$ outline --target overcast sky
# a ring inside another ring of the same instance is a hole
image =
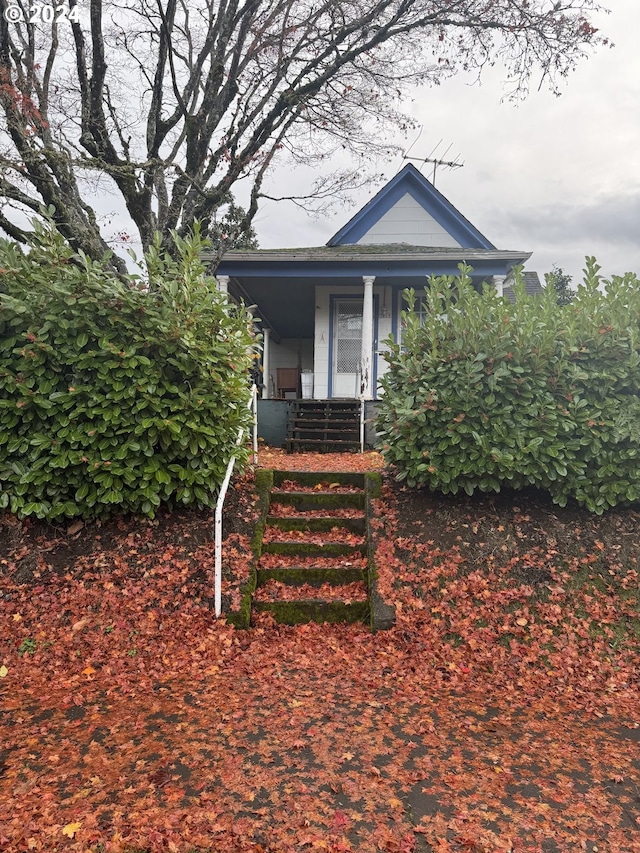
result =
[[[616,45],[611,49],[601,48],[563,83],[563,94],[558,98],[545,91],[535,91],[519,106],[502,101],[504,76],[498,67],[485,76],[480,87],[458,77],[434,89],[421,89],[406,108],[424,127],[410,152],[412,157],[427,157],[442,138],[439,155],[451,144],[447,159],[458,154],[465,168],[438,171],[436,187],[498,248],[534,252],[526,268],[545,273],[556,263],[578,282],[586,255],[595,255],[607,275],[629,271],[640,273],[640,0],[602,0],[612,11],[595,22]],[[268,203],[262,208],[255,223],[262,248],[323,245],[375,192],[379,186],[354,196],[354,204],[316,221],[297,208]],[[380,164],[388,180],[405,164],[400,157],[389,164]],[[284,169],[276,182],[281,193],[293,179]],[[416,132],[408,138],[407,147],[416,139]],[[424,167],[424,173],[431,178],[431,167]]]

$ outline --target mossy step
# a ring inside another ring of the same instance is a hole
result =
[[[275,541],[262,544],[262,552],[266,553],[290,556],[311,557],[355,556],[366,554],[366,544],[355,545],[333,542],[328,542],[321,544],[306,542]]]
[[[273,485],[276,487],[287,481],[295,482],[302,486],[314,486],[323,483],[337,483],[340,485],[348,485],[357,487],[364,490],[365,482],[365,474],[356,472],[310,472],[290,471],[276,470],[273,475]]]
[[[295,517],[267,516],[267,525],[285,531],[327,532],[336,528],[350,532],[364,534],[365,530],[365,517],[357,518],[335,517],[331,516],[313,517]]]
[[[271,502],[291,506],[300,511],[313,510],[321,508],[356,508],[363,509],[365,505],[365,494],[360,492],[343,493],[329,492],[296,492],[273,490],[271,494]]]
[[[358,567],[312,567],[308,568],[300,567],[285,567],[281,568],[272,568],[258,569],[257,576],[257,585],[262,586],[272,579],[295,586],[306,584],[318,587],[326,583],[337,586],[360,581],[366,582],[367,578],[366,570]]]
[[[254,601],[254,610],[264,612],[270,612],[278,623],[288,625],[294,625],[312,622],[321,623],[352,623],[367,622],[369,618],[370,606],[368,601],[360,601],[348,603],[337,601],[328,602],[309,600],[302,601],[280,601],[276,602]]]

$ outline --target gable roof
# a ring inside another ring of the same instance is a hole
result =
[[[437,190],[433,184],[410,163],[399,172],[357,213],[328,241],[327,246],[332,247],[341,245],[358,243],[403,197],[408,195],[454,239],[463,248],[474,249],[495,250],[495,246],[480,232]]]

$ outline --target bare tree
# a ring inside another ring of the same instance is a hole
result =
[[[5,121],[0,128],[0,197],[4,198],[0,227],[14,239],[25,240],[24,212],[37,213],[43,203],[50,208],[59,228],[73,246],[96,258],[108,249],[90,199],[97,188],[120,193],[146,247],[157,229],[167,240],[173,228],[183,236],[198,218],[206,235],[241,179],[250,183],[250,202],[238,229],[248,229],[262,197],[279,197],[276,190],[266,187],[271,166],[287,157],[295,164],[321,164],[325,178],[297,199],[326,198],[358,185],[363,161],[389,150],[387,130],[407,124],[397,107],[408,86],[437,84],[456,72],[481,69],[500,61],[505,67],[513,98],[526,94],[533,73],[554,88],[590,48],[606,42],[591,24],[592,14],[600,9],[595,0],[231,0],[85,0],[57,0],[53,16],[24,0],[0,0],[0,103]],[[334,151],[344,149],[355,157],[354,170],[332,175],[328,161]]]

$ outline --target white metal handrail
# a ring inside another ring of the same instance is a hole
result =
[[[224,502],[237,456],[233,454],[229,461],[224,479],[220,489],[216,506],[214,523],[215,539],[214,601],[216,618],[220,618],[221,612],[222,559],[222,512]],[[253,411],[252,436],[253,453],[252,454],[253,464],[256,465],[258,460],[257,421],[257,386],[253,383],[251,391],[251,397],[247,406]],[[245,430],[242,426],[238,432],[236,446],[241,445],[245,435]]]

